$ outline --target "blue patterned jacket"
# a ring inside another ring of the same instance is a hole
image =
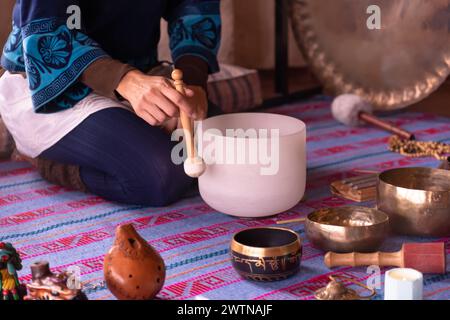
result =
[[[60,111],[72,107],[90,93],[91,89],[78,80],[83,71],[97,59],[108,56],[146,71],[157,63],[157,47],[160,36],[160,19],[165,18],[169,24],[170,46],[174,62],[184,55],[194,55],[203,59],[208,63],[210,72],[218,72],[217,54],[220,44],[221,23],[220,16],[220,0],[78,0],[16,0],[13,16],[13,30],[3,50],[1,61],[2,67],[11,72],[26,72],[35,112],[47,113]],[[75,27],[70,23],[79,11],[82,24]]]

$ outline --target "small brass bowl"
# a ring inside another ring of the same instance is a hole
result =
[[[393,232],[398,234],[416,236],[424,236],[445,237],[450,235],[450,171],[430,168],[400,168],[386,171],[380,174],[377,190],[377,198],[378,208],[389,215]]]
[[[388,215],[378,210],[364,207],[353,206],[351,207],[327,208],[316,211],[308,215],[305,225],[306,233],[308,238],[313,245],[325,251],[329,251],[345,253],[350,252],[373,252],[378,250],[387,236],[389,225],[389,219]]]
[[[243,277],[250,280],[259,281],[276,281],[285,279],[295,274],[299,271],[302,253],[302,245],[301,240],[297,233],[288,229],[263,227],[265,228],[252,228],[241,231],[234,235],[231,244],[231,252],[233,268]]]

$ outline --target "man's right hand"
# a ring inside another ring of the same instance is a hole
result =
[[[195,106],[191,105],[188,98],[193,97],[195,92],[187,88],[185,90],[185,97],[176,90],[171,80],[158,76],[149,76],[139,71],[134,70],[127,73],[122,79],[116,91],[124,98],[128,100],[137,115],[153,126],[157,126],[164,125],[166,121],[179,116],[180,109],[191,117],[195,118]]]

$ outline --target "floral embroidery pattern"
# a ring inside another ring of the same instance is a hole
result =
[[[194,55],[202,58],[208,63],[211,72],[216,72],[219,68],[217,61],[217,54],[220,44],[221,32],[220,1],[211,0],[209,1],[192,1],[186,0],[179,10],[176,10],[169,19],[169,27],[170,45],[173,60],[176,61],[180,56],[187,55]]]
[[[7,43],[6,42],[5,51],[10,52],[12,52],[18,49],[21,44],[22,40],[21,31],[18,27],[14,25],[11,33]]]
[[[206,18],[192,25],[192,38],[200,43],[206,47],[210,49],[214,49],[217,45],[219,36],[218,37],[218,32],[215,22],[210,18]]]
[[[67,31],[63,31],[62,33],[56,36],[46,36],[39,39],[38,44],[38,50],[43,60],[49,67],[59,69],[65,67],[68,63],[70,59],[72,51],[72,47],[70,43],[70,36]]]
[[[173,50],[180,46],[183,41],[189,41],[196,42],[201,45],[211,50],[215,49],[218,45],[219,40],[220,36],[218,27],[212,18],[205,18],[200,21],[193,24],[189,27],[187,27],[183,19],[179,19],[174,23],[171,26],[170,32],[171,36],[171,49]]]
[[[31,56],[25,55],[25,63],[27,67],[27,76],[29,80],[29,86],[30,90],[35,90],[40,87],[41,82],[41,78],[40,73],[38,69],[38,67],[35,61]]]
[[[97,43],[81,32],[69,30],[64,23],[56,19],[46,19],[32,22],[22,28],[14,26],[2,56],[2,65],[9,70],[26,72],[32,96],[33,105],[37,112],[53,112],[70,108],[83,99],[90,93],[91,89],[78,81],[79,75],[95,60],[106,55]]]
[[[171,25],[170,28],[169,32],[171,36],[170,37],[170,46],[172,50],[177,47],[178,47],[180,43],[184,40],[189,38],[189,33],[187,29],[184,24],[182,19],[179,19]]]
[[[14,25],[12,31],[4,47],[4,50],[1,59],[1,63],[4,68],[11,71],[16,72],[25,72],[25,65],[23,52],[22,45],[22,40],[21,29]]]

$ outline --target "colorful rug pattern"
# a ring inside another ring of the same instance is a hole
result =
[[[387,151],[388,134],[370,127],[356,128],[347,128],[335,122],[330,113],[330,101],[323,96],[307,102],[288,105],[266,111],[298,117],[308,124],[308,182],[306,200],[279,217],[259,220],[240,220],[219,213],[207,206],[198,196],[184,200],[172,206],[164,208],[148,208],[114,204],[94,196],[71,191],[49,184],[42,180],[36,172],[25,163],[7,162],[0,163],[0,241],[12,242],[19,251],[24,261],[24,268],[20,274],[22,282],[30,281],[29,265],[36,260],[48,260],[55,271],[78,265],[85,288],[90,299],[109,299],[113,298],[102,282],[103,256],[112,245],[116,226],[125,223],[133,223],[143,237],[161,253],[166,262],[167,276],[165,286],[159,296],[164,299],[248,299],[252,300],[293,299],[308,300],[313,299],[313,292],[326,284],[330,274],[344,274],[364,282],[368,279],[382,288],[383,276],[378,278],[363,268],[340,268],[329,271],[323,263],[323,252],[311,246],[304,238],[304,254],[301,271],[297,276],[281,282],[260,284],[243,280],[231,267],[229,253],[229,242],[233,233],[246,227],[274,225],[275,219],[301,217],[316,209],[329,206],[334,207],[353,203],[332,196],[329,191],[329,182],[355,175],[353,169],[383,170],[396,167],[415,166],[437,167],[438,163],[435,159],[409,159]],[[415,113],[400,113],[387,118],[402,127],[416,132],[419,139],[450,142],[450,119]],[[425,276],[424,294],[427,299],[450,299],[450,274]],[[382,249],[397,251],[405,241],[449,241],[449,239],[420,239],[398,237],[387,240]],[[289,226],[305,237],[302,224],[294,224]],[[383,299],[381,288],[376,298]]]

